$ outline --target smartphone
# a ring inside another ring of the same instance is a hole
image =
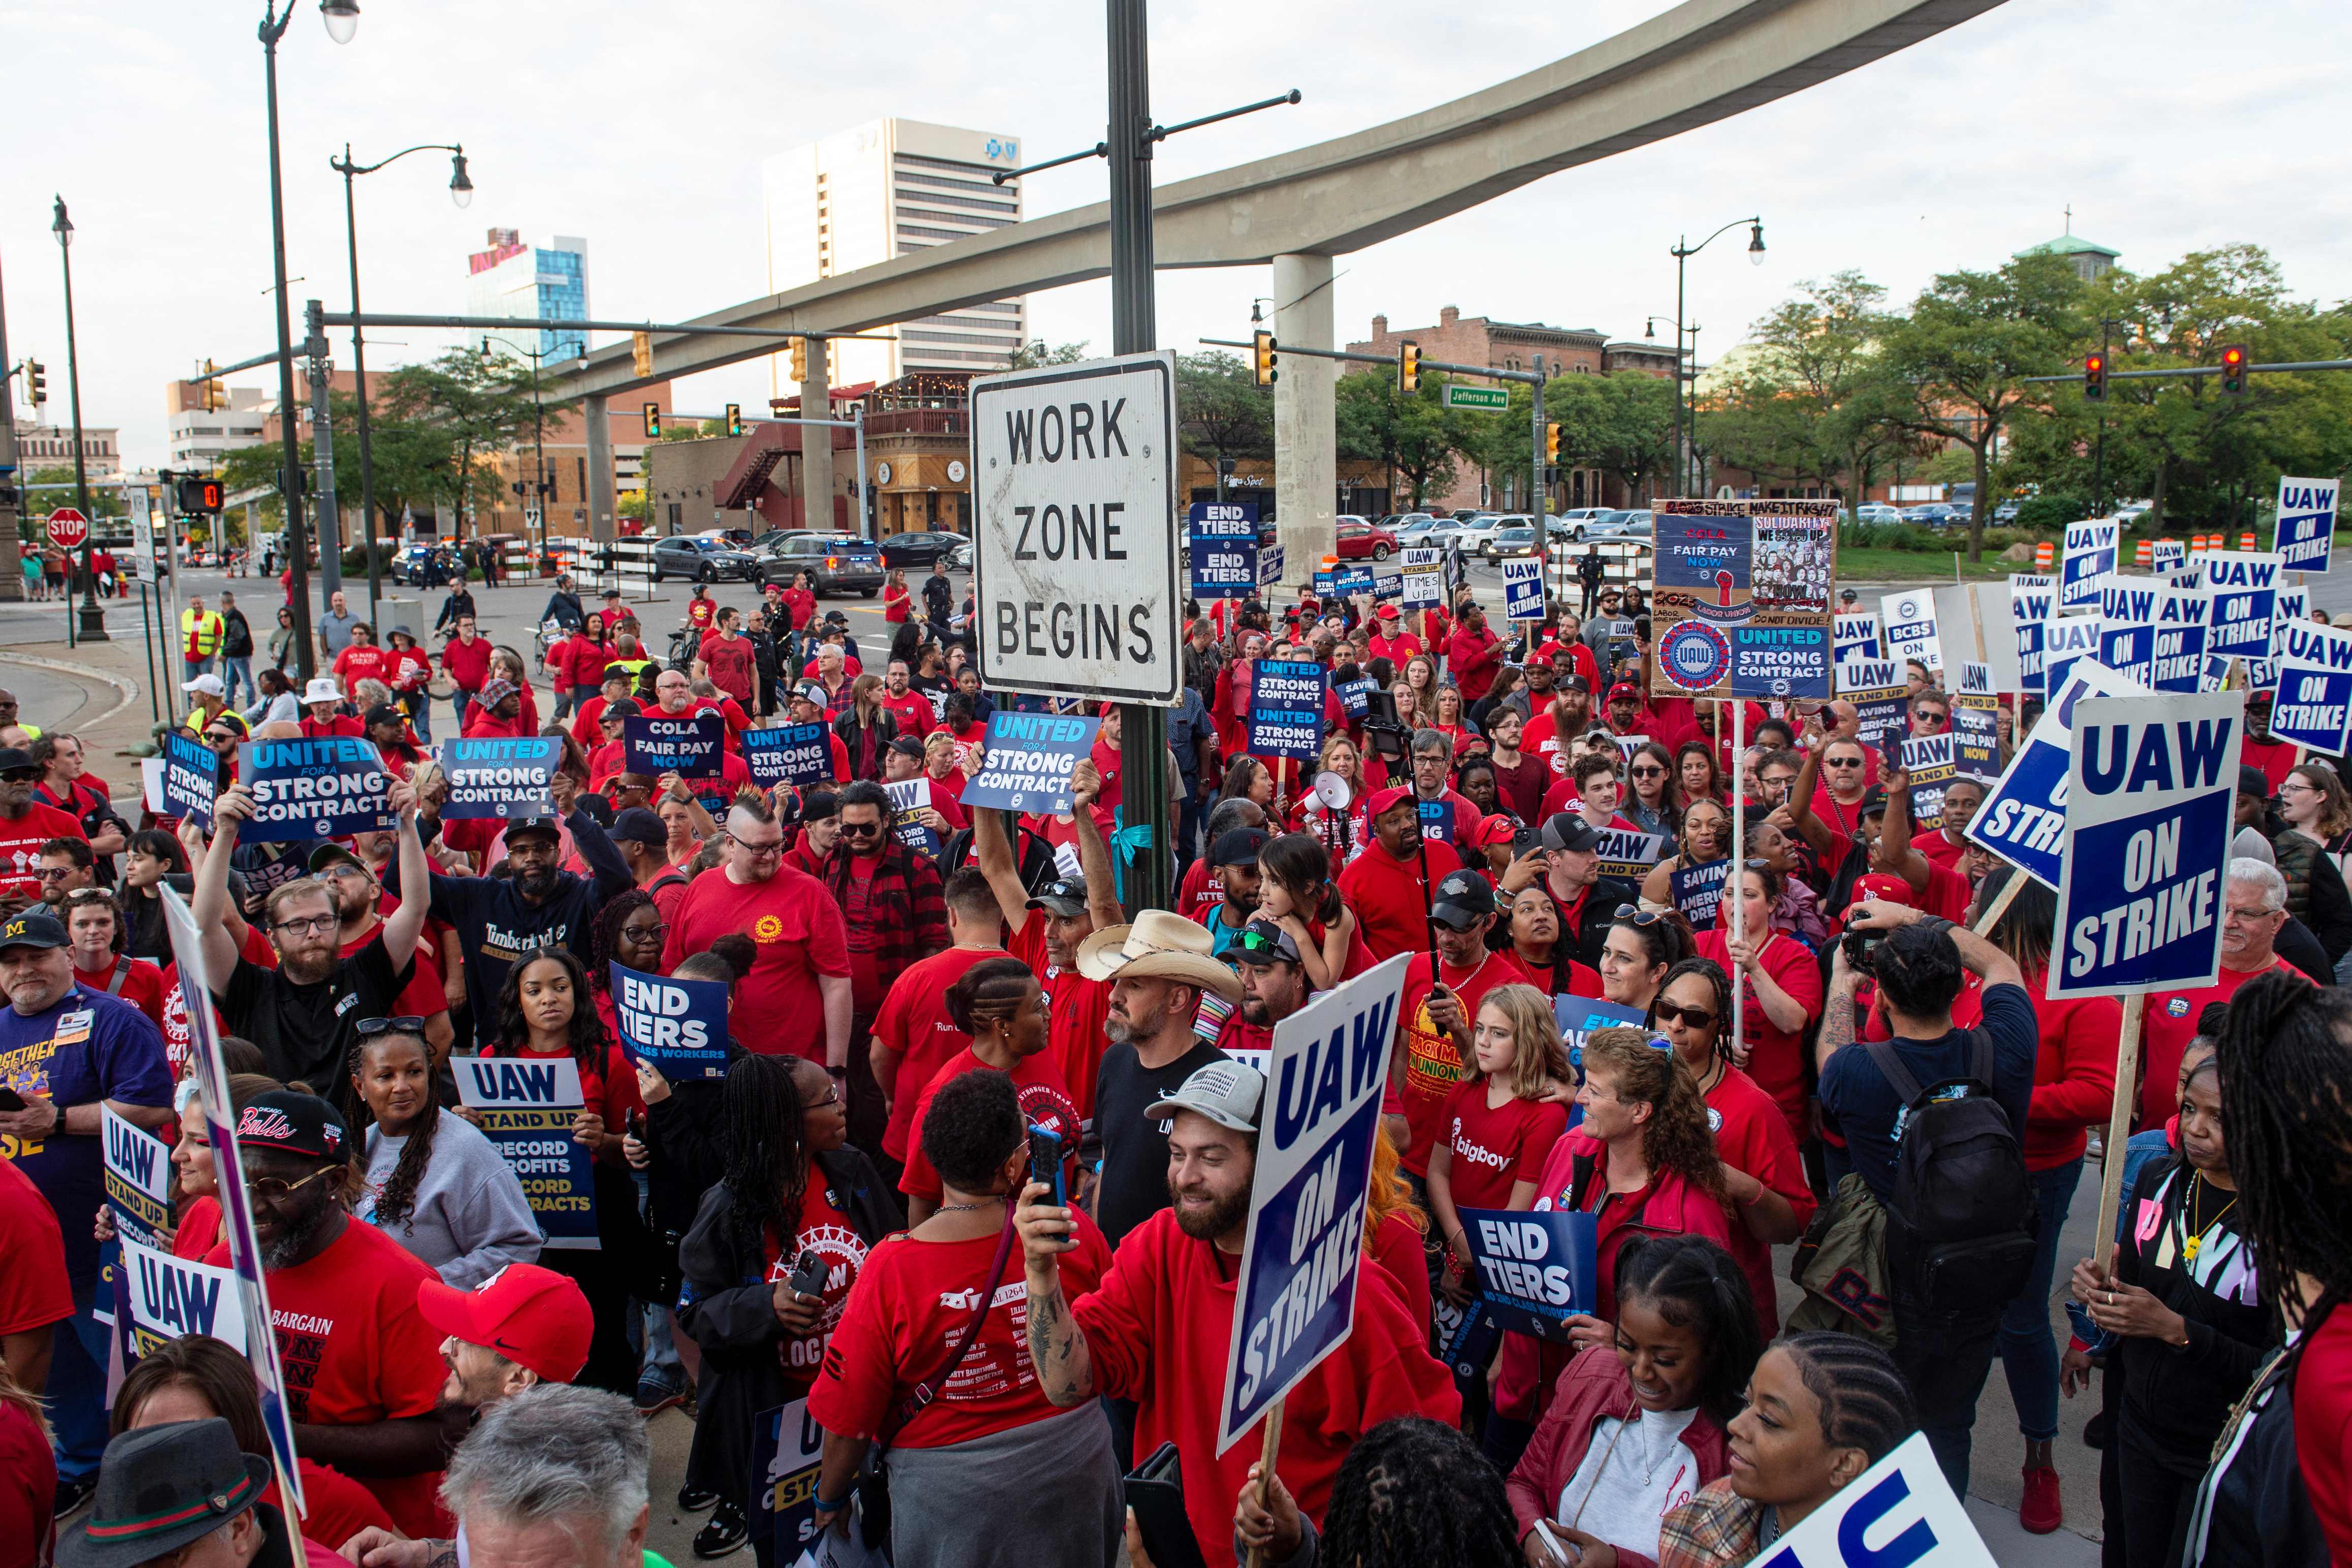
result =
[[[27,1109],[27,1103],[14,1089],[0,1084],[0,1110],[20,1111]]]
[[[822,1296],[827,1280],[828,1268],[821,1256],[814,1248],[806,1248],[800,1253],[788,1278],[788,1285],[797,1295],[814,1298]]]
[[[1067,1206],[1067,1200],[1064,1173],[1063,1141],[1057,1134],[1039,1125],[1031,1124],[1028,1129],[1030,1142],[1030,1178],[1032,1182],[1044,1184],[1051,1189],[1051,1202],[1054,1206]]]
[[[626,1133],[641,1142],[646,1141],[647,1124],[645,1110],[632,1107],[625,1112],[625,1122]]]

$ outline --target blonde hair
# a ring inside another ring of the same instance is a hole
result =
[[[1516,1098],[1531,1100],[1544,1093],[1552,1079],[1567,1079],[1570,1072],[1550,996],[1532,984],[1510,984],[1491,988],[1480,1001],[1479,1011],[1491,1007],[1502,1014],[1511,1028],[1515,1054],[1510,1074],[1510,1089]]]

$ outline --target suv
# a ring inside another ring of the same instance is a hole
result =
[[[1336,554],[1342,559],[1369,558],[1376,563],[1385,561],[1401,547],[1396,535],[1360,516],[1342,514],[1336,519]]]
[[[1501,514],[1491,511],[1478,511],[1458,515],[1451,521],[1451,537],[1464,551],[1483,552],[1483,547],[1501,524]]]
[[[786,539],[763,562],[760,580],[789,586],[798,573],[810,573],[816,595],[854,591],[869,599],[877,594],[885,579],[881,552],[875,542],[844,532],[800,532]]]
[[[1592,524],[1612,515],[1612,509],[1598,506],[1572,509],[1552,516],[1553,532],[1556,537],[1563,534],[1572,542],[1583,542]]]
[[[1854,520],[1861,524],[1887,524],[1903,522],[1904,515],[1900,509],[1885,502],[1863,502],[1854,509]]]
[[[1478,553],[1488,562],[1498,562],[1507,557],[1522,557],[1538,554],[1532,518],[1522,515],[1507,515],[1497,519],[1498,526],[1478,544]]]
[[[730,577],[753,583],[760,579],[760,562],[756,556],[705,535],[663,537],[655,542],[651,565],[652,581],[657,582],[677,575],[705,584]]]

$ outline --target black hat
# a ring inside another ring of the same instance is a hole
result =
[[[643,715],[643,707],[633,698],[624,696],[608,701],[598,716],[600,724],[607,719]]]
[[[1576,814],[1561,812],[1546,820],[1541,832],[1542,847],[1550,852],[1579,852],[1593,848],[1600,843],[1600,833]]]
[[[69,938],[63,924],[37,902],[32,907],[10,919],[0,929],[0,951],[15,945],[46,950],[69,946]]]
[[[602,591],[601,596],[609,599],[618,598],[622,596],[621,592],[617,587],[609,587]]]
[[[349,1158],[351,1140],[342,1118],[328,1101],[314,1095],[290,1090],[277,1090],[257,1096],[241,1110],[235,1135],[240,1147],[271,1150],[305,1158],[343,1160]]]
[[[804,794],[800,805],[800,821],[806,823],[834,818],[839,814],[839,801],[837,794],[830,791],[818,790]]]
[[[542,836],[552,841],[561,842],[562,829],[556,818],[550,816],[536,816],[513,820],[504,829],[504,836],[509,846],[520,837],[526,835]]]
[[[364,725],[371,727],[378,723],[405,723],[406,716],[404,710],[394,703],[385,702],[374,706],[368,710],[364,717]]]
[[[1269,837],[1263,829],[1244,827],[1231,828],[1216,839],[1211,848],[1211,864],[1213,868],[1254,864]]]
[[[2251,795],[2258,799],[2267,801],[2273,793],[2267,775],[2261,768],[2250,765],[2241,765],[2236,791],[2239,795]]]
[[[1493,886],[1483,876],[1466,869],[1447,874],[1437,885],[1430,912],[1433,919],[1457,931],[1466,930],[1479,919],[1494,914],[1496,907]]]
[[[1260,967],[1282,961],[1303,967],[1303,961],[1295,938],[1276,921],[1264,919],[1252,919],[1244,927],[1241,936],[1229,950],[1230,956],[1241,963]]]
[[[0,748],[0,774],[11,771],[29,769],[38,771],[38,765],[26,750],[13,748]]]
[[[607,837],[616,841],[636,842],[660,848],[667,844],[667,830],[657,815],[646,807],[632,807],[616,813],[611,825],[606,830]]]
[[[924,757],[926,750],[923,741],[909,735],[898,735],[889,743],[889,750],[895,752],[918,758]]]
[[[241,1453],[228,1421],[213,1417],[135,1428],[118,1435],[107,1446],[100,1468],[91,1512],[59,1538],[56,1558],[61,1568],[127,1568],[163,1557],[215,1531],[261,1501],[273,1470],[267,1458]]]
[[[1027,908],[1042,909],[1054,915],[1066,919],[1084,914],[1089,908],[1084,880],[1077,878],[1064,878],[1044,883],[1027,901]]]

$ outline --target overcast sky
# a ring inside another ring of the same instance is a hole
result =
[[[2296,292],[2332,301],[2352,294],[2337,89],[2352,45],[2352,8],[2314,1],[2217,7],[2199,0],[2017,0],[1860,71],[1688,135],[1555,176],[1439,225],[1340,259],[1335,307],[1343,342],[1383,311],[1399,329],[1433,321],[1440,307],[1633,336],[1674,305],[1673,239],[1760,211],[1769,255],[1751,269],[1735,232],[1690,264],[1691,314],[1710,360],[1801,281],[1856,267],[1906,299],[1940,269],[1988,267],[2060,231],[2070,202],[2075,230],[2151,270],[2196,247],[2249,239],[2271,247]],[[760,161],[818,135],[890,113],[1016,135],[1033,159],[1093,143],[1102,134],[1102,8],[1097,0],[781,5],[692,0],[368,0],[355,41],[337,47],[306,0],[280,53],[292,297],[349,302],[341,181],[326,165],[348,138],[363,162],[416,142],[464,142],[478,195],[466,212],[448,200],[446,157],[422,153],[361,183],[360,232],[366,301],[374,310],[457,313],[466,306],[466,258],[491,226],[588,237],[592,311],[607,319],[681,319],[763,292]],[[47,363],[52,419],[66,419],[66,339],[49,199],[62,192],[79,230],[73,253],[85,422],[120,427],[133,462],[165,458],[163,384],[209,356],[226,363],[272,346],[264,100],[256,0],[116,0],[37,6],[0,1],[13,154],[0,169],[0,238],[10,357]],[[1160,0],[1152,10],[1154,111],[1166,123],[1298,86],[1307,100],[1164,143],[1159,175],[1170,181],[1383,122],[1585,47],[1663,5],[1432,6],[1423,0]],[[1160,274],[1160,342],[1246,336],[1251,297],[1269,291],[1265,268]],[[1108,349],[1108,287],[1097,282],[1031,296],[1033,334]],[[760,362],[680,384],[681,407],[764,406],[769,378]],[[1091,160],[1029,181],[1032,216],[1100,199],[1103,166]],[[432,356],[453,340],[421,331],[371,338],[374,365]]]

